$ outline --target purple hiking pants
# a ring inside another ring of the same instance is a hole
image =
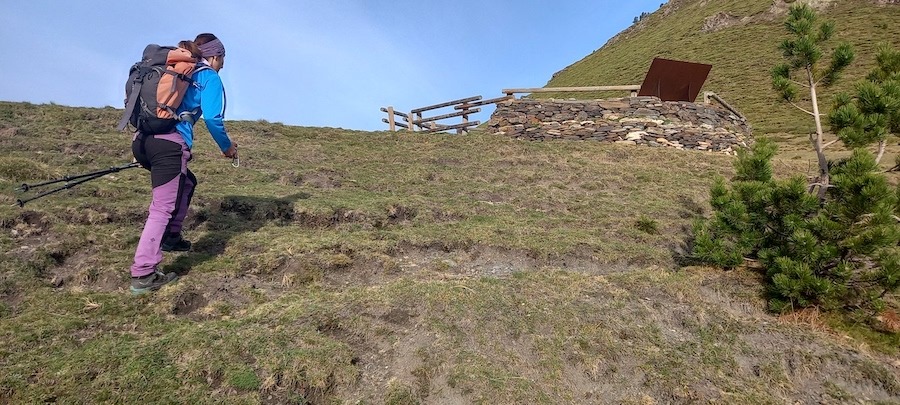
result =
[[[183,221],[187,213],[197,181],[193,173],[186,167],[192,155],[190,150],[179,133],[151,135],[135,134],[132,145],[133,155],[142,166],[150,171],[152,190],[152,200],[149,206],[149,213],[138,244],[131,269],[132,277],[146,276],[154,272],[162,259],[161,243],[167,234],[177,234],[181,232]]]

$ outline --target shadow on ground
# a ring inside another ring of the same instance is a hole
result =
[[[194,242],[191,251],[176,258],[173,263],[167,266],[167,270],[175,271],[181,275],[186,275],[195,267],[223,253],[230,239],[238,235],[256,231],[268,223],[274,222],[286,224],[292,222],[294,215],[294,203],[299,200],[310,198],[309,194],[302,192],[279,198],[271,198],[251,196],[225,196],[217,209],[198,212],[193,220],[197,223],[205,223],[208,231],[204,236]]]

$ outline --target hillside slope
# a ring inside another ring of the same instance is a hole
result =
[[[16,208],[14,186],[129,162],[129,138],[112,130],[120,110],[0,102],[0,347],[0,403],[436,403],[556,404],[565,403],[830,403],[860,400],[896,403],[900,397],[900,334],[881,333],[878,340],[860,340],[854,329],[835,332],[815,310],[783,317],[767,313],[759,273],[679,266],[689,225],[708,213],[708,189],[716,174],[731,175],[731,156],[585,142],[524,142],[477,133],[466,136],[432,136],[295,127],[259,122],[229,122],[231,133],[241,145],[243,167],[235,168],[219,156],[208,134],[198,130],[192,166],[200,181],[184,236],[194,242],[194,251],[167,255],[162,267],[182,273],[179,282],[147,297],[128,295],[128,269],[146,212],[150,182],[141,168],[118,173]],[[789,162],[780,162],[779,174],[798,169]]]
[[[547,87],[641,84],[653,58],[658,57],[712,64],[713,68],[703,90],[717,93],[747,116],[756,134],[781,133],[805,134],[815,130],[812,118],[787,105],[778,104],[770,82],[770,69],[782,61],[777,45],[788,36],[783,26],[787,4],[782,0],[671,0],[651,15],[620,34],[596,51],[556,74],[548,83]],[[874,63],[873,49],[879,42],[886,41],[900,49],[900,3],[881,0],[850,0],[822,1],[812,1],[820,11],[820,16],[834,21],[836,25],[835,41],[847,41],[855,47],[857,59],[833,90],[849,90],[857,80],[863,78]],[[833,92],[827,89],[819,100],[826,111],[830,108]],[[591,94],[566,94],[555,97],[596,97]]]

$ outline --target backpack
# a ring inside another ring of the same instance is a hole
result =
[[[137,130],[145,134],[159,134],[172,132],[179,121],[193,121],[196,111],[182,113],[180,117],[176,112],[184,96],[189,85],[193,85],[192,74],[210,67],[198,63],[189,51],[181,48],[151,44],[144,49],[142,60],[134,64],[130,69],[125,88],[126,92],[125,110],[117,128],[123,131],[129,123]]]

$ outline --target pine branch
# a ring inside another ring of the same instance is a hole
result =
[[[823,186],[827,188],[834,188],[835,186],[830,184],[826,184],[819,182],[814,183],[808,184],[812,187],[821,187]]]
[[[783,233],[769,225],[770,224],[766,224],[765,227],[772,233],[776,234],[780,236],[784,239],[788,239],[790,235],[786,233]]]
[[[814,113],[803,108],[798,105],[794,102],[793,101],[789,101],[790,104],[796,108],[806,113],[811,116],[815,116],[815,114]]]
[[[800,82],[790,79],[789,80],[789,81],[795,84],[804,87],[809,88],[812,87],[808,84]]]

